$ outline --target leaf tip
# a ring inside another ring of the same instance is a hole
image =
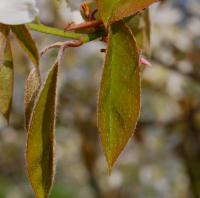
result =
[[[108,175],[111,176],[112,171],[115,161],[110,160],[110,161],[107,160],[108,171]]]
[[[112,151],[107,152],[105,151],[106,160],[108,169],[109,176],[110,176],[113,168],[121,152],[119,151],[120,152]]]

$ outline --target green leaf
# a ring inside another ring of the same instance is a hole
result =
[[[12,54],[9,41],[7,41],[3,56],[2,65],[0,65],[0,111],[6,119],[8,121],[9,119],[12,101],[13,91],[13,63]]]
[[[151,54],[150,53],[150,26],[149,11],[147,8],[146,10],[135,16],[132,16],[126,19],[125,20],[126,24],[130,27],[136,38],[138,48],[143,50],[141,51],[147,55]]]
[[[129,27],[122,22],[117,23],[112,25],[111,29],[110,29],[108,46],[103,74],[100,87],[98,107],[98,125],[100,132],[102,142],[104,151],[110,171],[114,163],[132,135],[136,126],[137,121],[139,116],[140,108],[140,71],[138,63],[139,63],[139,55],[137,49],[135,40],[131,31]]]
[[[7,42],[7,38],[9,33],[9,26],[5,25],[4,25],[0,23],[0,68],[3,62],[5,50]]]
[[[28,129],[29,123],[35,100],[39,91],[41,84],[40,74],[36,68],[33,68],[30,73],[25,83],[24,103],[25,105],[25,127],[27,131]]]
[[[150,55],[150,50],[151,52],[150,48],[151,38],[151,25],[150,16],[149,9],[148,9],[143,13],[142,17],[143,21],[143,26],[142,30],[143,34],[143,39],[142,46],[143,46],[142,48],[145,54],[146,53],[148,55]]]
[[[35,101],[35,103],[31,117],[29,126],[28,130],[28,134],[26,154],[27,165],[28,175],[33,189],[37,198],[47,198],[52,185],[54,173],[54,142],[55,130],[56,108],[56,92],[58,69],[58,63],[56,63],[51,69],[44,84],[41,88]]]
[[[29,57],[35,66],[38,67],[39,65],[39,53],[36,45],[33,39],[26,26],[24,25],[14,25],[10,26],[12,31],[15,35],[19,43],[24,50],[25,52]]]
[[[158,2],[158,0],[97,0],[98,4],[98,8],[100,13],[101,18],[106,26],[115,22],[121,20],[126,17],[136,14],[138,11],[142,11],[144,9],[148,7],[152,4],[156,2]]]

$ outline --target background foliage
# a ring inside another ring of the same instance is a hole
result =
[[[199,67],[200,59],[200,36],[199,13],[200,3],[196,0],[174,0],[165,2],[160,8],[155,5],[151,8],[152,22],[152,68],[146,69],[143,75],[142,91],[142,114],[136,131],[134,140],[130,141],[128,146],[113,170],[112,175],[108,176],[105,160],[103,156],[96,127],[96,95],[99,83],[103,60],[103,55],[99,50],[104,47],[99,42],[86,44],[78,49],[67,50],[60,73],[59,84],[59,97],[56,134],[57,142],[57,171],[54,188],[50,197],[57,198],[112,197],[121,198],[127,197],[148,198],[181,198],[200,198],[200,99],[200,71]],[[23,90],[25,77],[28,73],[27,64],[30,64],[19,48],[18,44],[15,44],[14,56],[15,62],[15,93],[10,127],[7,127],[3,119],[0,120],[0,198],[31,198],[33,195],[24,172],[24,151],[26,135],[24,129],[23,102]],[[45,24],[61,27],[68,21],[75,20],[80,23],[78,12],[65,7],[63,2],[59,7],[56,1],[40,1],[43,12],[41,14],[42,19]],[[34,37],[39,45],[40,49],[58,40],[54,37],[33,33]],[[57,53],[53,50],[41,60],[43,73],[48,69],[45,65],[51,65]]]

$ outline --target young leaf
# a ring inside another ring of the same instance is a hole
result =
[[[38,67],[39,65],[39,53],[35,43],[33,39],[26,26],[24,25],[14,25],[10,26],[12,31],[15,35],[21,46],[32,61],[35,66]]]
[[[11,50],[9,41],[8,40],[4,51],[2,64],[0,67],[0,111],[6,119],[8,122],[10,113],[11,108],[13,92],[13,62]]]
[[[139,116],[140,108],[140,73],[138,63],[139,65],[139,56],[136,45],[135,40],[131,31],[123,22],[119,22],[112,25],[110,30],[108,46],[103,74],[100,89],[99,95],[98,110],[98,126],[100,130],[100,133],[104,151],[107,160],[109,171],[118,157],[120,153],[124,148],[133,133]]]
[[[33,189],[37,198],[47,198],[52,185],[53,178],[54,174],[54,140],[56,112],[55,108],[56,104],[56,91],[58,68],[58,63],[56,63],[51,69],[44,84],[41,88],[35,101],[35,104],[32,112],[28,129],[28,134],[26,154],[27,165],[28,175]]]
[[[27,131],[28,129],[29,123],[35,100],[39,91],[39,89],[41,85],[40,75],[37,69],[35,68],[33,68],[30,73],[26,81],[25,86],[24,100],[25,108],[25,127]]]
[[[100,13],[100,15],[105,25],[111,24],[117,21],[121,20],[126,17],[133,15],[139,11],[141,11],[146,8],[150,6],[152,4],[159,1],[160,0],[97,0],[98,4],[98,8]]]

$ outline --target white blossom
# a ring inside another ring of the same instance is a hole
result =
[[[36,16],[37,16],[38,12],[38,10],[36,6],[36,0],[0,0],[0,23],[14,25],[27,23],[33,21]]]

